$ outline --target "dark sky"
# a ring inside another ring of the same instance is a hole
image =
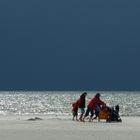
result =
[[[140,90],[140,0],[60,0],[1,0],[0,3],[0,90]]]

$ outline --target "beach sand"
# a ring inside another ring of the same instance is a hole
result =
[[[33,116],[20,116],[13,117],[0,117],[0,140],[139,140],[140,138],[140,117],[121,117],[123,121],[122,123],[107,123],[104,121],[99,122],[97,121],[91,122],[85,121],[87,122],[80,122],[72,121],[71,118],[54,118],[48,118],[44,116],[38,116],[44,120],[39,120],[31,121],[27,120]]]

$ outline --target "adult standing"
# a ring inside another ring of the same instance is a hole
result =
[[[79,108],[81,112],[79,119],[81,121],[83,121],[83,116],[85,112],[86,103],[86,99],[87,93],[85,92],[80,95],[79,104]]]

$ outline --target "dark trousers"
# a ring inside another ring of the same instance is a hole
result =
[[[85,117],[89,116],[89,112],[90,114],[91,119],[92,118],[94,114],[94,112],[92,108],[89,107],[88,106],[85,114]]]

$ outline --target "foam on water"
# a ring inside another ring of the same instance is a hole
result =
[[[41,114],[52,115],[71,115],[71,103],[76,100],[80,96],[81,92],[59,92],[55,91],[57,92],[0,92],[0,115],[26,115]],[[100,92],[102,95],[101,99],[105,101],[106,102],[108,106],[113,106],[119,104],[120,106],[120,115],[127,116],[140,116],[140,92]],[[88,102],[96,93],[97,92],[88,92],[87,101]]]

